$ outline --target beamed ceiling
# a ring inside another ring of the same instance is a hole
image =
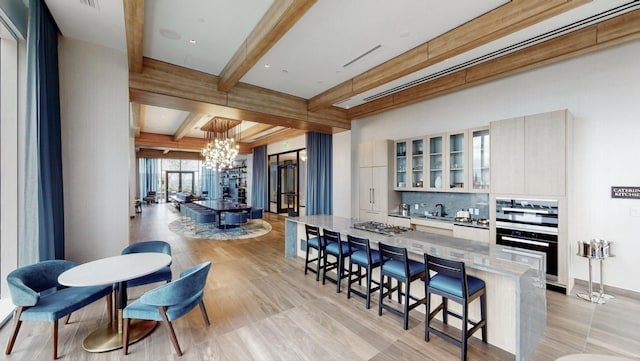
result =
[[[241,153],[249,153],[253,147],[278,141],[309,132],[333,133],[351,129],[351,121],[562,60],[640,38],[640,1],[595,0],[493,1],[361,0],[256,0],[249,6],[245,2],[213,0],[163,1],[123,0],[123,8],[103,0],[79,0],[80,4],[69,5],[66,0],[46,0],[64,35],[127,51],[129,66],[129,95],[138,156],[194,158],[203,144],[202,127],[214,117],[241,120]],[[82,21],[99,30],[87,33]]]

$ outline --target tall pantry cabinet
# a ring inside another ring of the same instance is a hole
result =
[[[392,163],[393,165],[393,142],[388,140],[359,144],[359,221],[373,221],[387,223],[387,216],[390,211],[397,211],[400,200],[400,194],[394,191],[392,186],[393,182]]]

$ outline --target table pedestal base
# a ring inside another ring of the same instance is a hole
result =
[[[118,331],[118,327],[106,326],[105,327],[98,329],[87,336],[83,342],[83,348],[89,352],[104,352],[122,348],[123,344],[123,334]],[[129,344],[135,343],[153,331],[157,323],[156,321],[142,320],[138,320],[132,319],[129,328]]]

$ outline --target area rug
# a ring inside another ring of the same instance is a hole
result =
[[[192,222],[188,222],[178,219],[169,224],[169,229],[175,233],[185,237],[197,239],[222,240],[255,238],[261,236],[271,231],[272,227],[268,222],[259,220],[253,220],[239,227],[226,229],[217,229],[213,224],[204,224],[198,225],[197,233],[196,233]]]

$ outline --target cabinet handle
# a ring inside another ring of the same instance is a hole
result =
[[[372,188],[369,188],[369,194],[370,198],[369,202],[371,205],[372,201]]]
[[[372,191],[372,196],[373,194],[372,199],[374,200],[371,202],[375,204],[375,188],[373,188]]]

